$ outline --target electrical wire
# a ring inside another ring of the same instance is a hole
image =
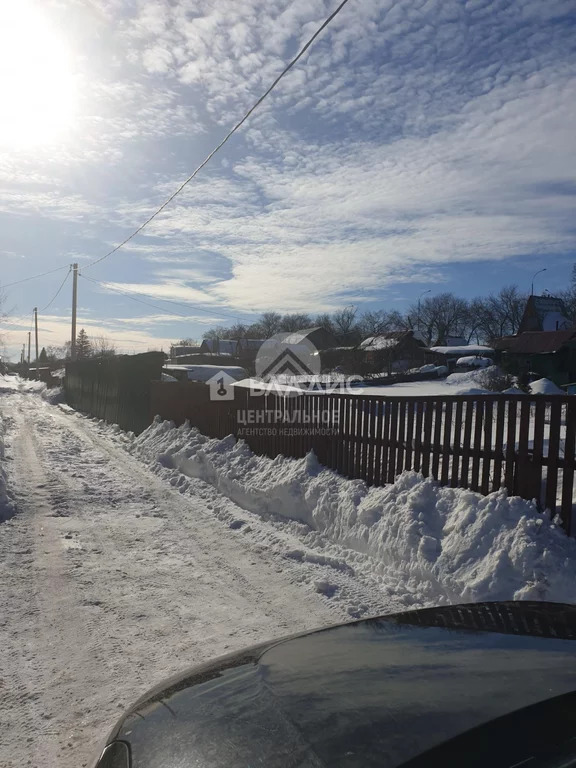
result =
[[[58,296],[62,290],[70,274],[71,269],[69,267],[69,271],[64,278],[64,279],[53,297],[47,305],[39,310],[39,312],[43,312],[47,310],[51,306]]]
[[[155,304],[136,298],[132,292],[117,288],[110,284],[85,275],[79,272],[79,276],[86,280],[96,284],[101,285],[111,290],[126,296],[134,300],[169,314],[176,314],[182,317],[189,318],[191,314],[185,315],[174,310],[170,310]],[[209,314],[232,318],[238,322],[238,318],[229,314],[221,312],[217,309],[210,310],[191,305],[190,306],[166,299],[159,300],[180,306],[186,307],[192,310],[203,312]]]
[[[69,269],[71,265],[65,265],[49,271],[35,275],[10,283],[2,285],[0,283],[0,290],[7,288],[26,282],[42,277],[49,275],[62,270],[63,269]]]
[[[346,5],[349,0],[342,0],[335,10],[331,13],[267,89],[213,150],[207,156],[202,162],[174,192],[164,202],[154,213],[150,216],[131,234],[106,254],[84,266],[84,269],[94,266],[106,259],[127,244],[160,214],[183,190],[209,162],[214,156],[242,126],[260,105],[275,88],[285,75],[293,68],[323,31]]]

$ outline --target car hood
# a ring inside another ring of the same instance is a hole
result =
[[[133,768],[254,768],[259,765],[268,768],[360,768],[397,766],[465,732],[527,706],[576,690],[576,607],[543,603],[487,603],[416,611],[339,626],[261,646],[223,658],[166,682],[141,699],[116,726],[110,738],[129,743]]]

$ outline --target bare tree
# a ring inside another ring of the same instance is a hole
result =
[[[282,316],[280,330],[286,332],[292,332],[308,328],[312,326],[312,320],[309,314],[301,313],[294,313],[292,314],[286,314]]]
[[[379,310],[374,311],[368,311],[363,314],[359,322],[361,332],[364,337],[373,336],[390,331],[401,330],[408,330],[410,327],[410,319],[396,310],[391,311]]]
[[[447,336],[466,336],[470,325],[470,315],[468,302],[450,293],[444,293],[424,299],[419,305],[412,305],[409,311],[414,326],[423,336],[427,344],[445,343]]]
[[[352,334],[356,331],[355,325],[357,313],[357,307],[350,305],[333,313],[332,318],[334,328],[336,336],[342,341],[349,339]]]
[[[328,313],[324,313],[316,316],[313,321],[315,326],[321,327],[327,331],[331,333],[335,333],[335,329],[332,316]]]
[[[279,332],[281,328],[282,316],[276,312],[266,312],[262,314],[257,323],[260,329],[261,338],[269,338]]]
[[[103,358],[115,356],[117,351],[115,346],[105,335],[91,338],[91,353],[93,357]]]

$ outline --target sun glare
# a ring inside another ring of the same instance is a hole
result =
[[[37,5],[21,0],[10,2],[4,0],[0,5],[0,148],[28,148],[61,140],[73,123],[75,108],[75,81],[70,54],[64,41]]]

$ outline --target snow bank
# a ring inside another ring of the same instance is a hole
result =
[[[170,471],[206,481],[243,508],[264,517],[297,520],[309,526],[310,535],[347,549],[355,569],[367,568],[387,579],[401,580],[412,593],[414,606],[485,600],[528,599],[576,602],[576,583],[572,576],[576,563],[576,540],[569,539],[553,520],[539,513],[533,503],[498,492],[485,497],[467,490],[440,487],[434,481],[412,472],[404,472],[393,485],[369,489],[363,481],[347,480],[319,465],[313,453],[300,461],[279,456],[273,460],[253,454],[245,443],[230,436],[222,440],[208,439],[186,424],[176,429],[172,423],[158,420],[126,447],[160,473]],[[286,556],[299,557],[298,551]]]
[[[535,381],[530,384],[530,390],[531,394],[535,394],[556,395],[554,394],[563,395],[567,393],[554,383],[546,378],[542,378]]]
[[[15,512],[15,506],[7,491],[5,463],[5,445],[4,441],[5,429],[5,425],[2,416],[0,416],[0,523],[13,516]]]

